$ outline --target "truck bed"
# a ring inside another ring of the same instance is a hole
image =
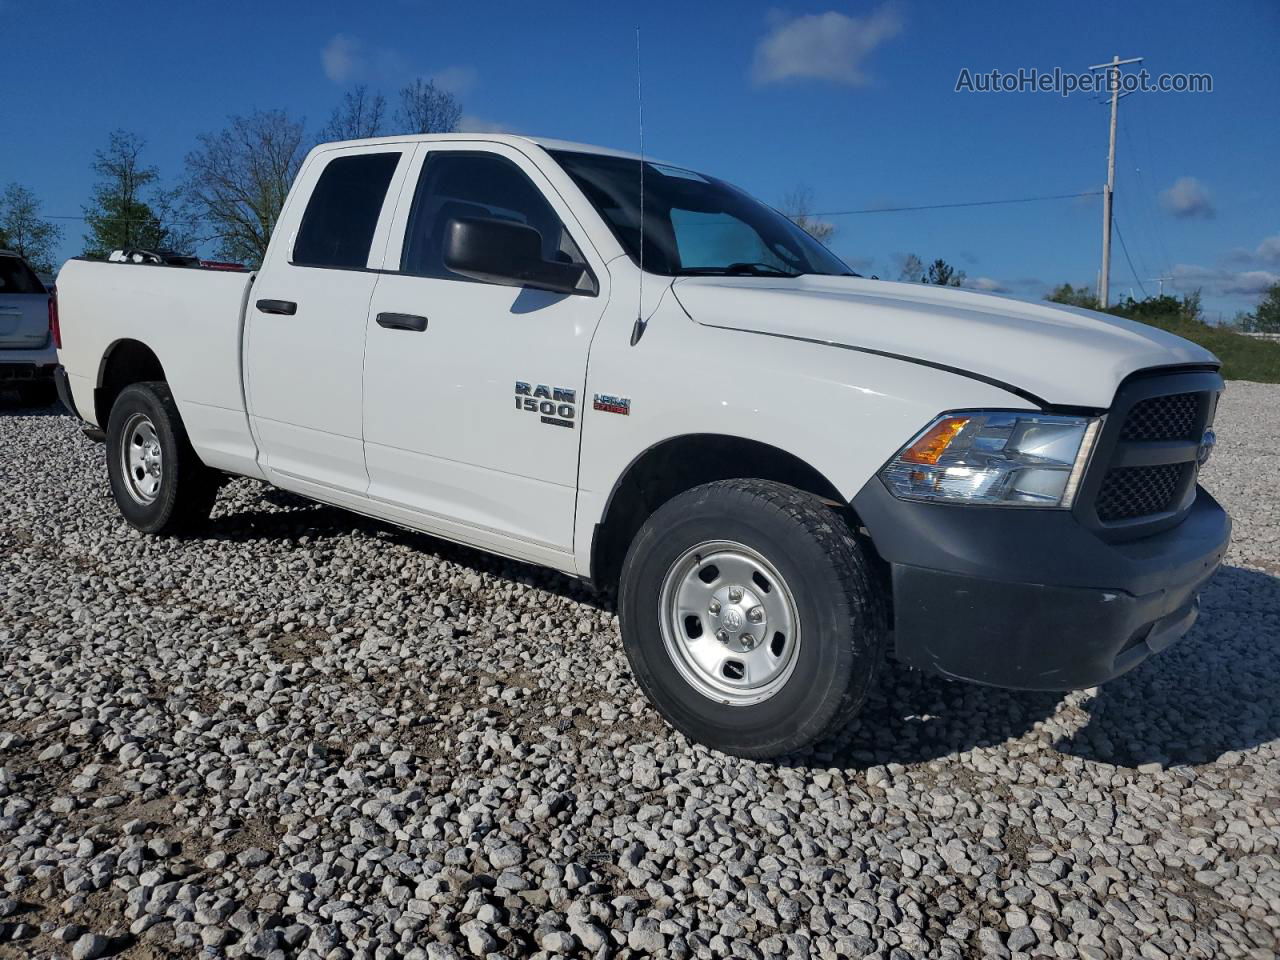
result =
[[[242,345],[247,299],[255,277],[254,273],[187,267],[102,262],[77,259],[69,261],[59,274],[58,297],[62,339],[60,355],[78,412],[83,418],[105,430],[105,411],[97,411],[95,392],[111,362],[112,351],[134,340],[154,353],[163,368],[196,451],[208,466],[260,477],[256,446],[250,431],[243,388]]]

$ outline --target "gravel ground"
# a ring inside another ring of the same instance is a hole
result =
[[[450,958],[476,955],[733,957],[1275,957],[1280,929],[1280,495],[1280,387],[1233,382],[1219,412],[1220,447],[1205,480],[1236,517],[1235,543],[1192,635],[1121,680],[1064,697],[979,689],[889,668],[872,705],[839,739],[781,765],[721,757],[667,730],[631,683],[611,605],[567,578],[391,529],[240,481],[224,489],[208,536],[184,541],[147,539],[122,523],[108,494],[102,451],[54,411],[0,410],[0,955],[158,957]]]

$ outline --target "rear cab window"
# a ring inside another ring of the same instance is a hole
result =
[[[333,158],[325,167],[312,190],[294,244],[291,263],[296,266],[354,269],[366,268],[371,245],[389,185],[403,154],[400,150],[384,153],[365,153]]]
[[[0,256],[0,295],[11,294],[32,294],[45,295],[47,291],[35,273],[19,256]]]

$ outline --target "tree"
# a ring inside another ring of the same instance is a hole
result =
[[[179,190],[162,189],[157,167],[143,164],[141,157],[146,141],[135,134],[120,130],[110,133],[107,148],[95,152],[91,168],[99,177],[89,205],[83,208],[89,231],[85,236],[85,254],[92,257],[106,257],[113,249],[128,248],[188,252],[195,245]]]
[[[303,124],[281,109],[229,117],[229,125],[221,131],[200,135],[197,148],[187,156],[187,197],[216,233],[218,256],[256,266],[260,265],[291,184],[305,155]]]
[[[320,131],[319,142],[327,142],[375,137],[382,133],[386,103],[381,93],[371,94],[364,84],[355,87],[344,95],[342,103],[335,108],[327,125]]]
[[[958,287],[962,286],[967,275],[963,271],[957,270],[941,258],[936,259],[926,268],[922,260],[916,254],[908,254],[903,260],[899,276],[899,281]]]
[[[1055,288],[1046,297],[1047,301],[1095,310],[1099,309],[1099,305],[1096,295],[1086,287],[1074,287],[1068,283],[1064,283]]]
[[[436,86],[433,81],[419,78],[400,91],[400,106],[396,114],[397,132],[410,134],[431,133],[446,133],[455,131],[461,119],[462,110],[459,102],[453,94]]]
[[[940,258],[932,262],[929,267],[924,282],[935,285],[958,287],[963,285],[966,275],[963,270],[957,270]]]
[[[39,217],[40,204],[33,192],[18,183],[9,183],[0,197],[0,247],[18,253],[38,271],[51,271],[54,266],[54,247],[61,240],[62,232],[60,227]]]
[[[903,262],[899,275],[899,281],[906,282],[921,283],[925,282],[925,272],[923,263],[917,255],[908,253]]]
[[[801,185],[788,192],[784,197],[781,212],[790,220],[820,243],[827,244],[831,241],[836,231],[835,225],[815,218],[812,213],[813,201],[813,193],[809,187]]]
[[[1280,334],[1280,282],[1269,287],[1254,312],[1246,316],[1245,331],[1251,332]]]

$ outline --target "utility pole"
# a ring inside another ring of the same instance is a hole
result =
[[[1139,57],[1122,60],[1115,54],[1111,62],[1088,67],[1092,71],[1107,69],[1111,96],[1110,127],[1107,180],[1103,196],[1103,229],[1102,258],[1098,296],[1100,307],[1105,309],[1109,302],[1110,249],[1112,228],[1112,211],[1115,170],[1115,156],[1118,102],[1120,95],[1120,66],[1140,62],[1144,59]]]
[[[1163,298],[1163,286],[1166,281],[1172,282],[1174,278],[1161,276],[1162,277],[1151,278],[1147,278],[1148,282],[1159,282],[1159,289],[1158,296]]]

